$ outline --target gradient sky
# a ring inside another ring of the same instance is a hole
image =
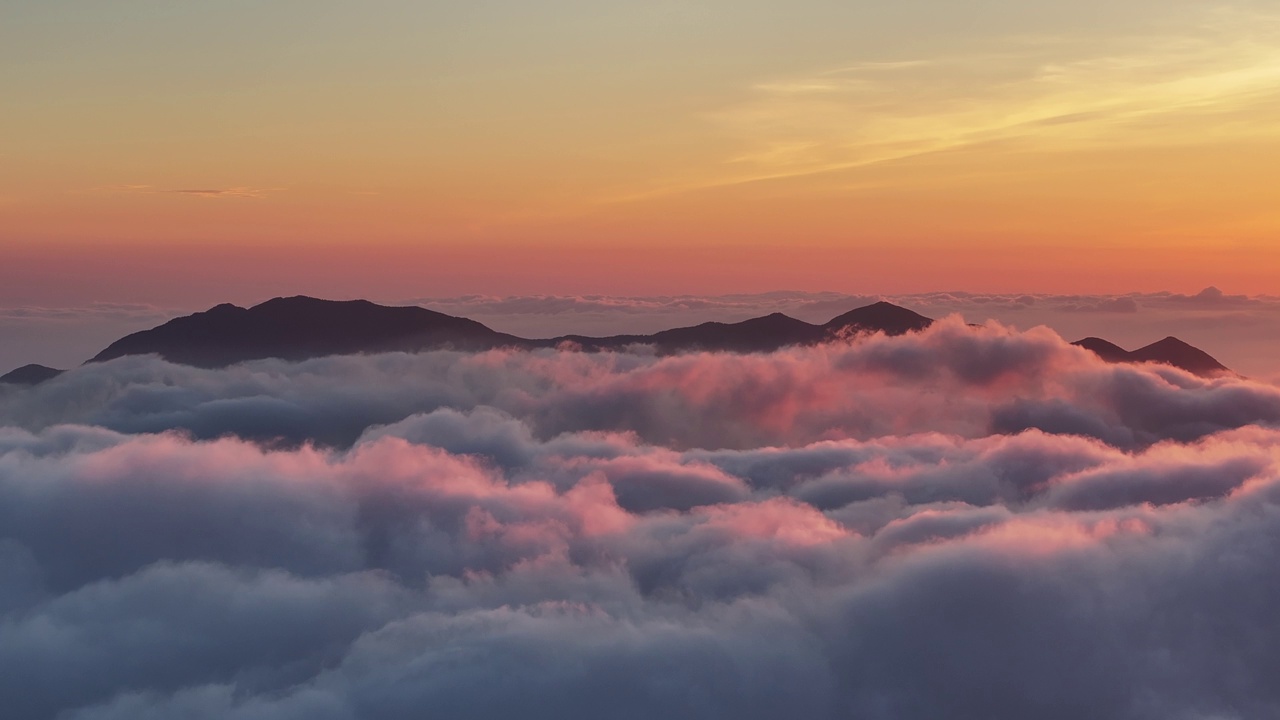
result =
[[[8,0],[0,12],[0,303],[158,302],[199,304],[302,292],[331,296],[481,293],[705,293],[796,289],[889,294],[935,290],[1072,292],[1195,291],[1212,284],[1241,293],[1273,293],[1280,263],[1280,11],[1275,2],[1179,0],[975,0],[617,1],[335,2],[331,1]]]

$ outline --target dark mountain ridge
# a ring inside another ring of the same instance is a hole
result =
[[[528,345],[528,341],[492,330],[478,322],[417,307],[387,307],[364,300],[332,301],[301,296],[286,298],[276,298],[247,309],[229,304],[219,305],[207,311],[174,319],[153,329],[134,333],[116,341],[89,361],[94,363],[128,355],[157,354],[172,362],[202,367],[220,367],[252,359],[275,358],[298,360],[331,355],[438,349],[481,350],[506,345]]]
[[[892,336],[901,335],[926,329],[933,323],[933,319],[926,317],[908,309],[884,301],[880,301],[869,305],[857,308],[836,317],[821,326],[831,334],[839,334],[849,332],[870,332],[881,331]]]
[[[174,319],[155,328],[135,333],[116,341],[89,361],[100,362],[127,355],[157,354],[169,361],[201,367],[220,367],[248,360],[270,358],[293,360],[342,354],[451,349],[472,351],[508,347],[522,348],[557,347],[567,342],[591,351],[618,349],[637,344],[653,345],[660,353],[695,351],[767,352],[791,345],[816,344],[843,333],[879,331],[894,335],[928,327],[932,320],[906,309],[883,302],[855,310],[818,326],[779,313],[735,323],[711,322],[644,335],[623,335],[607,337],[567,336],[533,340],[498,332],[476,321],[447,315],[416,306],[402,307],[381,306],[364,300],[332,301],[300,296],[274,299],[247,309],[225,303],[200,313]]]
[[[1100,338],[1094,337],[1087,337],[1071,344],[1090,350],[1104,360],[1112,363],[1129,361],[1130,353],[1119,346]]]
[[[1171,336],[1133,351],[1128,351],[1114,344],[1096,337],[1090,337],[1071,343],[1090,350],[1108,362],[1131,362],[1135,363],[1152,362],[1175,366],[1197,375],[1209,377],[1231,372],[1227,367],[1207,353],[1175,337]]]
[[[6,384],[29,385],[35,385],[57,376],[66,371],[37,364],[28,364],[0,376],[0,383]]]
[[[793,345],[811,345],[852,334],[876,332],[900,335],[929,328],[933,319],[884,301],[854,309],[818,326],[778,313],[734,323],[710,322],[643,335],[596,337],[572,335],[546,339],[527,339],[493,330],[478,322],[414,306],[389,307],[363,300],[333,301],[299,296],[273,299],[247,309],[226,303],[119,339],[88,362],[99,362],[129,355],[156,354],[172,362],[207,368],[222,367],[249,360],[275,358],[295,361],[332,355],[447,349],[474,351],[502,348],[534,349],[572,345],[587,351],[613,350],[639,344],[650,345],[663,354],[695,351],[766,352]],[[1075,342],[1111,362],[1162,362],[1202,375],[1215,375],[1228,370],[1209,355],[1173,337],[1131,352],[1096,337]],[[0,379],[4,382],[36,383],[62,372],[39,366],[25,366]]]
[[[585,350],[599,350],[618,349],[631,345],[642,344],[653,345],[661,354],[695,350],[741,352],[765,352],[790,345],[807,344],[820,340],[822,333],[819,327],[780,313],[770,315],[734,323],[708,322],[695,326],[676,328],[647,335],[622,335],[597,338],[585,336],[572,335],[555,338],[544,342],[557,343],[569,342]]]

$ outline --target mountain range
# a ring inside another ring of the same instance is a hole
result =
[[[1172,365],[1202,376],[1211,376],[1231,371],[1207,353],[1173,336],[1169,336],[1161,340],[1133,351],[1127,351],[1115,344],[1097,337],[1088,337],[1071,344],[1090,350],[1108,362],[1129,362],[1133,363],[1152,362]]]
[[[823,324],[812,324],[778,313],[734,323],[711,322],[644,335],[593,337],[570,335],[545,339],[528,339],[496,331],[478,322],[414,306],[402,307],[383,306],[365,300],[335,301],[299,296],[273,299],[249,308],[224,304],[118,339],[87,362],[101,362],[128,355],[156,354],[172,362],[207,368],[222,367],[249,360],[268,358],[295,360],[343,354],[450,349],[473,351],[507,347],[523,349],[570,346],[587,351],[615,350],[638,344],[650,345],[663,354],[696,351],[765,352],[788,346],[817,344],[844,335],[871,332],[899,335],[928,328],[934,320],[884,301],[851,310]],[[1073,343],[1090,350],[1109,362],[1158,362],[1207,376],[1229,371],[1204,351],[1171,337],[1131,352],[1100,338],[1089,337]],[[63,371],[38,365],[27,365],[0,377],[0,382],[27,384],[41,383]]]

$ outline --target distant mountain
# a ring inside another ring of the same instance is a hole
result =
[[[932,319],[891,303],[882,301],[855,309],[836,317],[822,326],[829,333],[881,331],[890,336],[895,336],[926,329],[933,323]]]
[[[395,351],[416,351],[445,348],[480,350],[509,345],[528,345],[527,341],[492,330],[480,323],[417,307],[386,307],[364,300],[332,301],[300,296],[274,299],[247,309],[229,304],[219,305],[207,311],[177,318],[152,329],[128,335],[107,347],[89,362],[104,361],[127,355],[157,354],[170,361],[200,367],[220,367],[248,360],[268,358],[299,360],[330,355]]]
[[[1199,375],[1214,375],[1229,371],[1227,367],[1205,352],[1175,337],[1170,336],[1134,351],[1130,355],[1131,360],[1137,362],[1154,362],[1172,365]]]
[[[0,383],[24,385],[35,385],[57,376],[66,371],[35,364],[27,364],[1,376]]]
[[[821,327],[778,313],[773,314],[736,323],[707,322],[696,326],[671,329],[648,335],[627,335],[598,338],[572,335],[555,338],[545,342],[551,344],[570,342],[588,350],[616,349],[635,344],[653,345],[660,353],[689,351],[767,352],[791,345],[810,344],[822,341],[826,334]]]
[[[1090,350],[1107,362],[1115,363],[1131,361],[1130,352],[1111,342],[1095,337],[1087,337],[1071,344]]]
[[[565,336],[535,341],[497,332],[480,323],[417,307],[386,307],[366,301],[331,301],[299,296],[274,299],[247,309],[226,303],[119,339],[89,361],[100,362],[127,355],[156,354],[170,361],[201,367],[220,367],[248,360],[267,358],[298,360],[329,355],[439,349],[482,350],[503,347],[529,348],[555,347],[568,342],[587,350],[619,349],[634,344],[649,344],[662,353],[694,351],[764,352],[792,345],[820,343],[842,332],[884,332],[895,335],[926,327],[933,321],[911,311],[883,302],[851,311],[824,325],[814,325],[779,313],[735,323],[712,322],[645,335],[624,335],[607,337]]]
[[[1207,353],[1175,337],[1171,336],[1133,351],[1127,351],[1114,344],[1096,337],[1090,337],[1071,343],[1092,351],[1107,362],[1151,362],[1169,365],[1180,368],[1197,375],[1208,377],[1231,372],[1228,368]]]
[[[888,335],[899,335],[927,328],[934,320],[886,302],[877,303],[847,312],[822,325],[815,325],[778,313],[734,323],[709,322],[694,326],[671,329],[648,335],[627,335],[598,338],[572,335],[551,339],[549,343],[571,342],[587,350],[615,349],[634,344],[649,344],[664,353],[695,351],[766,352],[789,346],[816,344],[845,333],[882,332]]]
[[[898,335],[927,329],[934,320],[888,302],[879,302],[846,312],[819,326],[778,313],[734,323],[710,322],[651,334],[592,337],[572,335],[546,339],[526,339],[492,330],[479,322],[418,307],[389,307],[362,300],[332,301],[299,296],[273,299],[247,309],[226,303],[119,339],[88,362],[100,362],[128,355],[156,354],[172,362],[202,367],[221,367],[249,360],[269,358],[300,360],[330,355],[442,349],[473,351],[507,347],[525,349],[558,347],[568,343],[589,351],[618,349],[637,344],[651,345],[664,354],[693,351],[767,352],[788,346],[816,344],[850,334],[873,332]],[[1164,362],[1204,376],[1228,371],[1210,355],[1172,337],[1132,352],[1094,336],[1075,343],[1112,362]],[[0,382],[33,384],[54,376],[62,371],[31,365],[4,375]]]

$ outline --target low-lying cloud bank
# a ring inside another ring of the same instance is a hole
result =
[[[1249,376],[1280,380],[1280,365],[1276,362],[1273,339],[1280,331],[1280,296],[1232,294],[1210,286],[1197,293],[1053,294],[938,292],[890,295],[852,295],[847,293],[786,291],[705,296],[685,295],[628,297],[600,295],[540,296],[377,297],[372,299],[390,305],[416,305],[480,321],[499,331],[532,338],[583,335],[644,334],[711,321],[736,322],[780,312],[818,325],[860,306],[884,299],[937,319],[956,313],[973,322],[995,321],[1025,329],[1045,324],[1069,340],[1098,335],[1132,350],[1173,334],[1214,355],[1226,365]],[[154,327],[174,317],[205,309],[209,306],[166,307],[120,304],[97,304],[79,307],[0,306],[0,373],[32,362],[59,368],[75,367],[124,335]],[[217,298],[247,306],[269,299],[265,297]]]
[[[543,296],[420,298],[407,301],[448,313],[477,319],[499,330],[523,336],[551,337],[569,334],[604,335],[623,333],[647,333],[709,321],[732,322],[779,312],[810,322],[823,323],[844,312],[883,299],[935,318],[958,313],[973,322],[996,321],[1026,329],[1045,324],[1069,340],[1098,335],[1133,350],[1173,334],[1209,352],[1230,367],[1251,376],[1280,380],[1280,364],[1275,359],[1274,339],[1280,331],[1280,297],[1238,295],[1210,287],[1196,293],[1056,294],[938,292],[881,296],[834,293],[780,292],[716,296],[615,297],[605,296]]]
[[[1048,332],[974,331],[950,320],[922,334],[749,356],[545,353],[383,355],[195,370],[139,357],[83,368],[37,387],[0,393],[0,543],[0,703],[13,718],[416,718],[420,717],[959,718],[1256,718],[1280,713],[1280,587],[1273,563],[1280,546],[1280,390],[1240,379],[1203,380],[1169,368],[1106,365]]]
[[[1164,439],[1191,440],[1213,432],[1255,424],[1280,424],[1280,387],[1232,378],[1204,380],[1165,366],[1110,365],[1043,328],[1020,333],[996,325],[976,330],[952,316],[923,333],[894,338],[880,336],[765,354],[691,354],[660,358],[642,348],[630,353],[603,353],[498,351],[475,354],[440,352],[325,358],[306,362],[256,361],[224,370],[200,370],[139,356],[80,368],[31,389],[0,386],[0,423],[35,430],[58,424],[87,424],[124,432],[185,431],[202,440],[229,434],[256,440],[351,445],[368,427],[439,409],[497,408],[525,422],[537,438],[584,430],[628,431],[651,443],[680,448],[742,448],[928,432],[974,437],[1033,428],[1098,438],[1118,447],[1141,447]]]

